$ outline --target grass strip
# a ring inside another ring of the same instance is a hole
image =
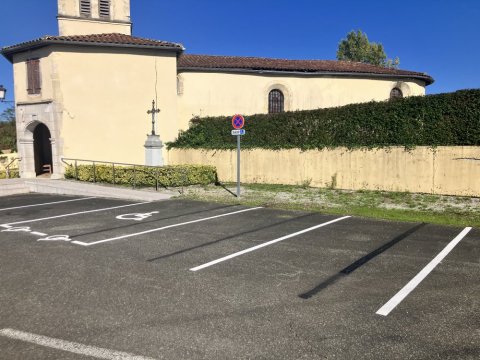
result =
[[[250,206],[261,206],[279,209],[311,211],[329,214],[347,215],[406,222],[423,222],[442,225],[480,227],[480,199],[473,197],[461,197],[440,195],[362,190],[354,191],[320,188],[312,188],[304,186],[261,184],[242,184],[242,194],[240,198],[234,197],[236,183],[219,185],[197,186],[185,188],[185,192],[179,197],[188,199],[214,202],[226,204],[240,204]]]

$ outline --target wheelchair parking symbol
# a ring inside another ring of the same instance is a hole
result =
[[[156,214],[160,212],[158,211],[153,211],[155,212],[145,213],[137,213],[125,214],[117,216],[116,215],[116,219],[124,220],[128,220],[141,221],[147,218],[153,216],[151,215]]]

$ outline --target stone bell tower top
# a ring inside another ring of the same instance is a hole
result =
[[[58,16],[59,36],[82,35],[98,34],[107,33],[118,33],[131,35],[130,4],[130,0],[58,0]]]

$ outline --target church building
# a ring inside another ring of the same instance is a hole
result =
[[[53,178],[63,178],[64,164],[61,158],[69,158],[144,164],[146,135],[152,131],[151,118],[147,112],[155,99],[155,106],[159,109],[156,132],[163,142],[173,141],[181,130],[187,129],[191,118],[195,116],[226,116],[238,113],[245,115],[331,107],[363,102],[387,100],[391,97],[425,95],[425,87],[434,81],[427,73],[385,68],[360,63],[326,60],[289,60],[248,57],[201,55],[188,54],[182,44],[133,36],[130,15],[130,0],[58,0],[58,17],[59,35],[45,36],[33,40],[2,48],[1,54],[13,64],[18,147],[22,177],[29,178],[51,169]]]

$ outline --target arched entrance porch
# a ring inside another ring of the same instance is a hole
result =
[[[53,169],[52,153],[51,136],[50,131],[46,125],[40,122],[33,130],[34,164],[35,162],[35,173],[37,176],[46,173],[52,173]]]
[[[16,109],[17,125],[18,152],[20,159],[20,174],[22,178],[34,178],[40,174],[49,171],[43,166],[51,164],[51,179],[59,179],[63,177],[63,170],[61,159],[63,147],[63,143],[59,137],[58,113],[54,103],[49,101],[44,102],[25,104],[18,104]]]

